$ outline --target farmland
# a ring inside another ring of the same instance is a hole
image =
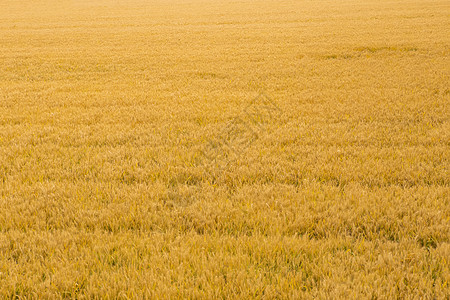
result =
[[[450,293],[450,5],[449,1],[353,1],[273,1],[269,0],[109,1],[1,0],[0,5],[0,298],[260,298],[345,299],[352,298],[449,299]]]

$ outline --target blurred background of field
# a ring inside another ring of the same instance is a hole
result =
[[[0,1],[0,296],[83,297],[223,297],[408,298],[449,299],[450,253],[450,110],[449,106],[450,2],[446,1],[86,1]],[[230,119],[240,114],[261,89],[265,91],[283,112],[269,123],[263,135],[222,172],[205,166],[198,154],[207,141],[219,133]]]

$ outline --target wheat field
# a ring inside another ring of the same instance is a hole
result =
[[[53,299],[218,299],[275,298],[300,299],[450,299],[450,4],[449,0],[377,0],[299,1],[245,0],[160,0],[24,1],[0,0],[0,298]]]

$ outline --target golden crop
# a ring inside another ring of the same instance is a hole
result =
[[[194,298],[443,299],[450,298],[450,59],[450,4],[447,0],[419,1],[356,0],[292,1],[145,0],[115,1],[0,0],[0,298]]]

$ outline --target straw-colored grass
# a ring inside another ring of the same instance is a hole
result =
[[[449,299],[450,271],[450,83],[450,3],[446,1],[304,1],[217,1],[109,1],[1,0],[0,5],[0,298],[295,298],[344,299],[352,298]]]

